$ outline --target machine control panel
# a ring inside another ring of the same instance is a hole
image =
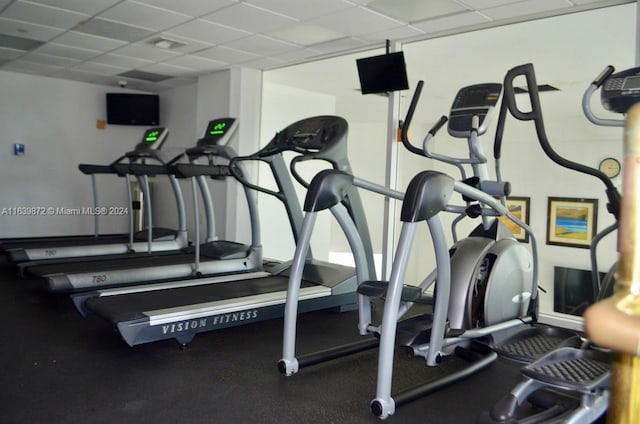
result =
[[[604,108],[612,112],[625,114],[632,105],[640,101],[640,67],[637,67],[618,72],[612,75],[604,82],[601,92],[601,102]]]
[[[139,152],[140,151],[159,150],[162,146],[166,140],[168,136],[168,129],[161,127],[156,127],[145,130],[141,142],[137,145],[135,150]]]
[[[463,138],[469,137],[472,127],[472,117],[478,116],[478,135],[483,135],[486,131],[492,115],[496,109],[495,107],[499,100],[502,92],[502,84],[496,83],[485,83],[465,87],[459,90],[452,105],[448,123],[448,130],[450,135],[454,137]]]
[[[222,118],[211,120],[208,124],[202,139],[198,143],[198,147],[214,146],[212,145],[222,146],[226,145],[235,132],[238,126],[238,121],[234,118],[226,117],[228,118]]]
[[[346,136],[348,129],[348,124],[343,118],[336,116],[316,116],[295,122],[277,134],[271,142],[263,149],[265,154],[272,154],[276,152],[287,150],[292,150],[302,153],[309,153],[318,152],[332,146],[341,140]]]

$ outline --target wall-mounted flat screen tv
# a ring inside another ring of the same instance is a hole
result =
[[[586,308],[590,305],[594,303],[594,287],[592,281],[592,272],[589,270],[584,270],[558,266],[554,266],[554,311],[574,315],[581,316]],[[600,282],[604,278],[605,273],[600,273]]]
[[[107,124],[120,125],[141,125],[148,126],[159,125],[159,96],[150,94],[118,93],[106,93]]]
[[[406,67],[403,52],[393,53],[358,59],[356,61],[360,82],[362,94],[381,93],[408,89],[409,85],[406,71]]]

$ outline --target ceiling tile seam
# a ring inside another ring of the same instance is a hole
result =
[[[286,18],[293,20],[297,22],[301,22],[301,19],[291,16],[269,9],[255,5],[250,3],[243,2],[237,4],[242,4],[248,7],[249,7],[278,16]],[[230,5],[229,7],[236,6],[234,5]],[[219,11],[216,11],[212,13],[216,13]]]
[[[12,5],[16,0],[12,0],[14,1],[11,1],[3,7],[0,7],[0,14],[2,13]]]
[[[144,3],[133,0],[129,0],[129,3],[133,3],[138,5],[140,6],[147,7],[163,12],[180,16],[192,18],[187,21],[184,22],[192,21],[195,17],[194,16],[183,13],[173,10],[163,8],[150,3]],[[123,2],[121,2],[117,4],[121,4]],[[101,12],[99,13],[105,13],[103,12],[105,11]]]

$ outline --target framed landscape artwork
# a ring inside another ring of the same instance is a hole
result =
[[[512,214],[526,224],[529,225],[530,197],[517,197],[515,196],[506,198],[506,205]],[[499,217],[500,221],[509,229],[518,241],[529,242],[529,236],[527,232],[506,217]]]
[[[597,227],[597,215],[598,199],[592,199],[571,198],[557,197],[548,197],[548,204],[547,237],[547,244],[572,247],[589,248]]]

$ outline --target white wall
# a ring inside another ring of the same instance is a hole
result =
[[[79,208],[92,206],[91,179],[80,172],[77,167],[79,163],[107,164],[134,147],[141,139],[144,128],[108,125],[104,130],[96,129],[96,120],[106,119],[105,92],[123,90],[83,83],[15,73],[0,71],[0,127],[2,131],[0,138],[0,169],[2,173],[0,187],[0,213],[4,208],[29,207]],[[93,233],[93,218],[89,216],[50,215],[46,216],[14,216],[8,208],[0,217],[0,235],[6,237]],[[114,176],[99,176],[98,181],[99,202],[105,206],[127,206],[126,189],[122,180]],[[128,227],[127,217],[107,216],[100,223],[102,232],[125,232]],[[17,142],[26,144],[26,155],[19,157],[13,155],[13,144]]]
[[[78,208],[92,206],[91,179],[76,168],[79,163],[108,164],[135,146],[139,142],[145,128],[141,127],[109,125],[104,130],[96,129],[96,120],[106,119],[105,92],[130,91],[110,87],[44,77],[0,71],[0,126],[2,130],[0,164],[2,175],[0,186],[0,213],[6,207],[5,214],[0,214],[0,234],[4,237],[15,237],[93,233],[93,216],[15,216],[9,208],[30,207]],[[210,119],[235,115],[241,122],[238,133],[229,144],[246,154],[257,150],[258,143],[261,72],[248,69],[235,69],[203,76],[194,84],[170,89],[160,93],[160,123],[169,129],[169,137],[162,150],[177,154],[194,145],[202,135]],[[217,234],[223,239],[229,231],[234,240],[249,242],[251,233],[247,219],[237,218],[237,214],[246,215],[245,199],[237,194],[237,184],[213,182],[209,183],[213,193]],[[154,225],[177,228],[177,215],[173,194],[166,178],[159,176],[152,179],[153,185]],[[107,206],[127,206],[126,189],[123,180],[113,176],[98,176],[99,204]],[[100,221],[100,232],[127,232],[128,217],[107,216]],[[193,240],[194,219],[190,181],[181,181],[186,204],[188,225]],[[230,204],[226,196],[237,196],[240,212],[233,214],[227,211]],[[13,156],[13,144],[17,142],[26,143],[26,154],[21,157]],[[204,214],[200,218],[204,234]],[[240,147],[240,136],[245,137]],[[226,221],[228,215],[235,218]]]
[[[261,146],[265,146],[273,138],[276,133],[291,124],[301,119],[317,115],[335,115],[335,97],[307,90],[302,90],[273,83],[266,74],[263,80],[262,114],[261,123]],[[291,228],[285,214],[285,210],[280,201],[271,196],[261,193],[259,197],[260,213],[264,251],[264,256],[282,260],[289,260],[293,257],[295,246]],[[317,221],[311,245],[314,257],[318,259],[327,259],[329,250],[330,216],[320,216]],[[327,167],[320,164],[306,163],[300,166],[301,174],[309,180],[317,171]],[[267,166],[260,166],[259,183],[271,189],[276,189]],[[301,206],[304,201],[304,190],[294,180]]]
[[[258,143],[259,101],[261,92],[259,71],[240,68],[233,69],[217,72],[199,77],[197,83],[168,90],[162,92],[161,97],[166,105],[166,114],[162,118],[171,132],[168,148],[178,151],[195,146],[197,141],[202,137],[209,120],[225,117],[236,117],[239,122],[238,130],[228,143],[240,154],[247,154],[257,150]],[[251,240],[251,231],[245,199],[239,184],[234,180],[230,179],[225,181],[208,180],[214,206],[215,233],[218,238],[232,240],[249,244]],[[176,223],[176,209],[165,206],[174,203],[170,186],[166,178],[156,177],[155,181],[158,206],[156,224],[175,227]],[[187,212],[187,222],[191,240],[195,240],[192,185],[190,180],[180,181],[184,196]],[[200,241],[204,241],[206,234],[206,223],[201,198],[198,196],[199,207]]]

